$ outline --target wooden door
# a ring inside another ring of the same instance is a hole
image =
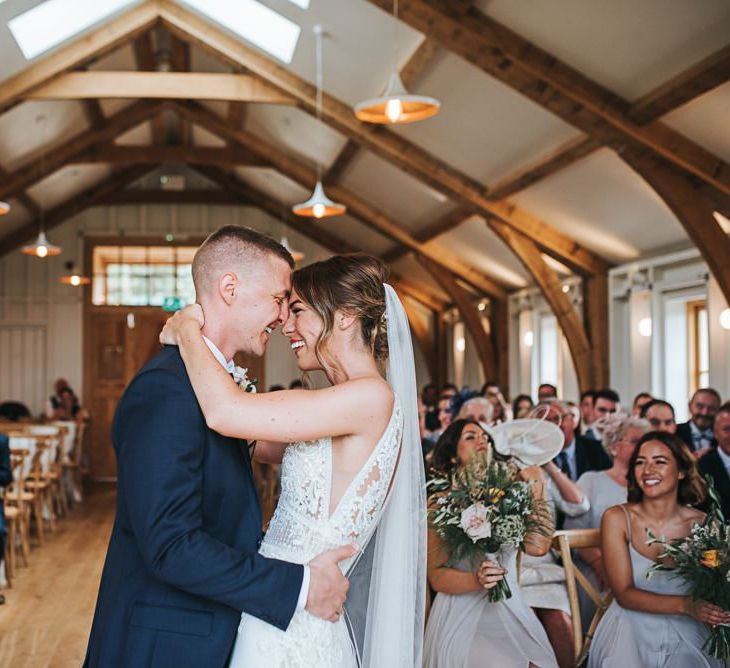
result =
[[[140,307],[92,307],[89,314],[87,343],[85,354],[86,376],[86,404],[91,416],[87,444],[90,474],[94,479],[112,479],[116,477],[116,464],[111,441],[111,426],[117,404],[124,390],[140,368],[160,350],[159,333],[165,321],[169,315],[158,308]]]
[[[87,440],[90,474],[95,479],[116,479],[116,463],[111,441],[111,427],[117,404],[127,386],[142,366],[160,350],[159,333],[169,315],[160,309],[151,307],[91,307],[89,311],[85,360],[86,378],[85,405],[91,416]],[[248,378],[257,379],[257,391],[265,391],[264,359],[237,354],[234,361],[239,365],[248,368]]]

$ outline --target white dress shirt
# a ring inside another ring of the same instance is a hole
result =
[[[698,428],[694,422],[690,420],[689,423],[690,431],[695,449],[696,450],[700,450],[711,446],[714,435],[712,428],[703,431]]]
[[[574,438],[569,446],[564,448],[561,452],[566,454],[567,459],[567,463],[570,471],[570,479],[574,481],[577,479],[576,445],[575,439]]]
[[[203,336],[205,342],[217,360],[228,373],[233,373],[235,366],[234,360],[227,360],[223,354],[216,345],[208,337]],[[307,602],[310,580],[310,571],[309,566],[305,564],[301,589],[298,599],[296,611],[304,610]]]

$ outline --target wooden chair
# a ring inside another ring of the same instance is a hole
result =
[[[64,458],[61,464],[62,476],[62,480],[70,479],[71,489],[72,490],[70,499],[67,498],[69,505],[81,499],[82,478],[84,472],[82,468],[84,453],[84,439],[86,428],[86,421],[84,420],[77,424],[74,445],[67,458]]]
[[[5,571],[8,587],[12,587],[12,580],[15,574],[16,562],[16,545],[18,533],[18,525],[20,514],[19,508],[12,506],[5,506],[4,510],[4,514],[7,530],[5,549]]]
[[[562,530],[555,533],[553,540],[553,548],[560,553],[565,573],[572,621],[574,652],[577,658],[575,666],[580,666],[586,660],[592,639],[599,622],[612,600],[611,592],[603,594],[597,590],[580,570],[576,567],[571,554],[571,549],[600,547],[600,529],[580,529],[578,530]],[[578,586],[580,586],[596,606],[596,611],[585,634],[582,627]]]
[[[34,494],[32,509],[32,514],[35,522],[40,546],[44,544],[44,526],[43,509],[47,508],[49,515],[49,523],[51,530],[55,532],[55,519],[49,491],[51,486],[44,474],[44,454],[48,448],[48,436],[34,436],[36,443],[36,449],[32,456],[30,472],[23,483],[23,490]]]
[[[16,527],[18,540],[9,543],[14,550],[19,542],[20,551],[25,567],[29,562],[30,550],[29,529],[31,512],[35,498],[34,494],[23,489],[23,480],[26,467],[26,462],[30,454],[26,448],[11,448],[11,467],[13,474],[13,482],[6,488],[4,497],[6,512],[9,507],[14,508],[18,511]]]
[[[44,477],[49,483],[49,494],[51,502],[51,510],[54,514],[57,511],[59,518],[68,514],[68,504],[65,487],[63,483],[63,445],[68,432],[68,427],[58,426],[58,431],[56,436],[51,436],[47,442],[51,450],[51,456],[49,462],[48,469],[44,473]]]

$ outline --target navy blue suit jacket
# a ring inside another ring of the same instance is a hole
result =
[[[303,576],[303,566],[265,558],[258,554],[261,534],[261,515],[246,444],[220,435],[207,428],[177,348],[167,346],[138,373],[120,400],[113,423],[112,436],[118,467],[118,487],[116,515],[100,586],[85,664],[95,668],[222,667],[228,663],[242,610],[284,630],[295,612]]]
[[[717,449],[717,447],[699,459],[698,465],[700,472],[704,475],[710,475],[715,489],[720,497],[722,511],[726,521],[730,521],[730,479]],[[703,510],[708,511],[710,507],[710,502],[709,495],[705,502],[700,506]]]
[[[676,435],[682,439],[692,452],[694,452],[696,448],[692,436],[689,420],[688,422],[677,424]],[[709,447],[716,448],[717,446],[717,440],[713,437]]]
[[[599,471],[611,468],[612,463],[610,458],[599,441],[579,435],[575,435],[576,447],[576,459],[577,479],[587,471]]]

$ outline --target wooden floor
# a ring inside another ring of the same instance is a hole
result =
[[[0,668],[79,668],[83,661],[102,568],[114,515],[114,487],[103,486],[89,491],[82,505],[75,508],[68,517],[60,521],[56,533],[49,535],[44,547],[32,549],[29,567],[17,569],[12,588],[4,590],[7,604],[0,606]]]

